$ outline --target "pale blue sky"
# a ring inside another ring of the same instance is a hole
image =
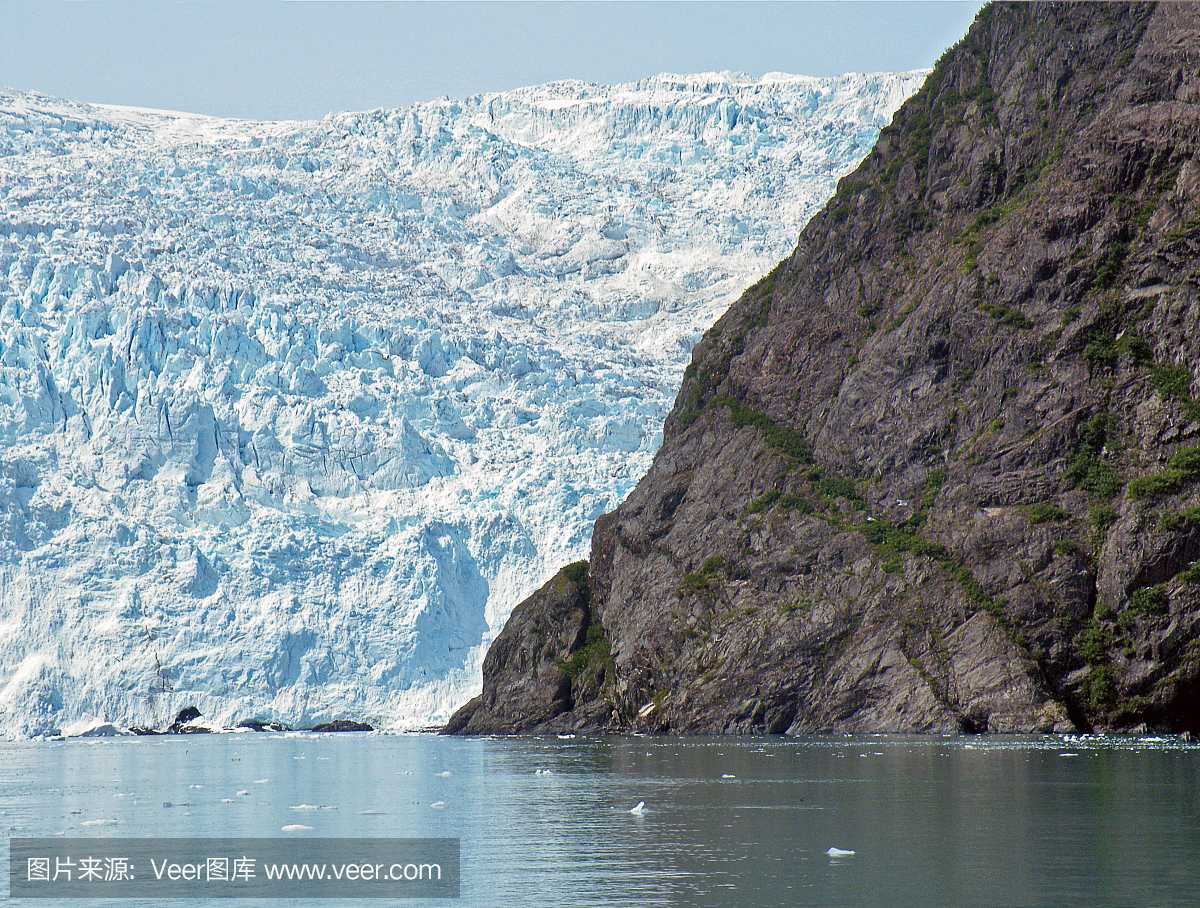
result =
[[[457,97],[568,78],[610,83],[630,81],[663,72],[744,71],[756,76],[772,70],[821,76],[853,71],[893,71],[927,67],[965,32],[982,2],[786,2],[630,3],[240,2],[54,2],[0,0],[0,85],[79,100],[264,119],[315,118],[331,111],[394,107],[445,95]]]

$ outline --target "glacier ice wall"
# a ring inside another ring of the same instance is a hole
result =
[[[296,726],[346,716],[400,729],[438,721],[478,689],[483,651],[514,605],[561,565],[585,555],[593,519],[617,504],[647,467],[692,344],[743,287],[773,265],[924,74],[816,78],[670,75],[614,87],[572,82],[304,122],[260,123],[71,103],[31,93],[0,91],[0,729],[11,737],[48,734],[86,718],[159,726],[189,703],[217,722],[273,718]]]

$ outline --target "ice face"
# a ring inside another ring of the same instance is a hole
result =
[[[593,519],[618,503],[646,468],[694,341],[746,285],[772,267],[923,74],[818,78],[667,75],[619,87],[568,82],[413,107],[330,116],[319,122],[258,123],[76,104],[30,93],[0,92],[0,730],[10,735],[49,734],[77,721],[162,725],[189,703],[215,723],[258,717],[298,725],[351,716],[388,728],[436,723],[478,689],[483,652],[513,606],[561,565],[585,556]]]

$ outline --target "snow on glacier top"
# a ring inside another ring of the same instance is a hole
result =
[[[616,505],[646,469],[692,345],[746,285],[771,268],[925,74],[849,75],[833,79],[720,73],[657,77],[617,87],[565,82],[397,109],[335,114],[318,121],[264,123],[68,102],[29,92],[0,91],[0,731],[15,736],[49,734],[85,719],[158,726],[191,703],[215,723],[264,718],[298,726],[347,716],[398,729],[438,722],[479,688],[482,654],[514,605],[562,565],[586,555],[593,519]]]

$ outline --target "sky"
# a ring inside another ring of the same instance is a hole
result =
[[[398,107],[443,96],[454,98],[571,78],[604,83],[628,82],[665,72],[686,73],[731,70],[758,76],[773,70],[821,77],[851,72],[898,71],[928,67],[965,32],[983,2],[619,2],[270,2],[258,0],[60,2],[56,0],[0,0],[0,87],[36,91],[77,101],[157,108],[250,119],[313,119],[335,111]]]

